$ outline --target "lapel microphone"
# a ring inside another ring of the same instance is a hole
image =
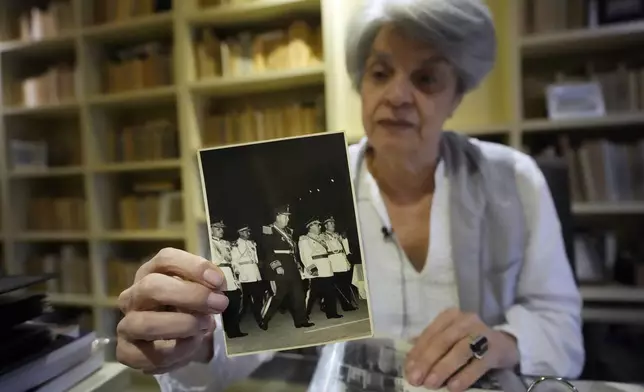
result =
[[[383,235],[383,239],[388,241],[389,240],[390,240],[393,234],[393,230],[390,229],[384,226],[381,229],[381,231]]]

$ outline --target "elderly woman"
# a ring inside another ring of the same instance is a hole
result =
[[[478,141],[443,130],[444,122],[454,113],[465,94],[474,89],[494,65],[496,45],[491,14],[481,0],[382,0],[369,2],[351,20],[346,51],[347,69],[362,100],[362,116],[366,137],[349,153],[365,257],[365,263],[376,333],[413,342],[405,367],[405,375],[410,384],[436,388],[446,385],[452,392],[466,389],[489,371],[508,370],[537,375],[579,376],[584,362],[580,315],[581,301],[564,249],[558,218],[544,177],[531,157],[504,146]],[[133,286],[123,292],[120,299],[125,316],[118,328],[117,356],[120,362],[156,375],[163,390],[220,390],[233,381],[244,378],[272,354],[226,358],[221,330],[208,315],[224,311],[228,300],[219,290],[223,277],[207,260],[175,249],[165,249],[138,270]],[[471,346],[472,339],[488,347],[480,352]]]

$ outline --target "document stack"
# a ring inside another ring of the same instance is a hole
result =
[[[29,292],[25,289],[44,282],[54,277],[50,275],[34,276],[21,275],[0,277],[0,384],[0,391],[15,392],[65,392],[103,366],[104,356],[102,350],[97,349],[96,337],[94,331],[82,331],[73,315],[63,313],[58,310],[48,308],[45,294]]]

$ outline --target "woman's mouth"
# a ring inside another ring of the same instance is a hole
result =
[[[405,120],[395,119],[383,119],[377,121],[377,124],[382,127],[394,131],[399,131],[406,130],[415,126],[415,124],[411,122]]]

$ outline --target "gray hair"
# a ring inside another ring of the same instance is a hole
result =
[[[482,0],[362,0],[363,4],[349,21],[346,39],[345,59],[347,69],[354,88],[359,91],[363,75],[366,61],[377,33],[384,24],[391,23],[417,38],[430,44],[440,51],[454,67],[457,73],[459,93],[465,93],[477,87],[492,69],[496,55],[496,36],[491,13]]]

